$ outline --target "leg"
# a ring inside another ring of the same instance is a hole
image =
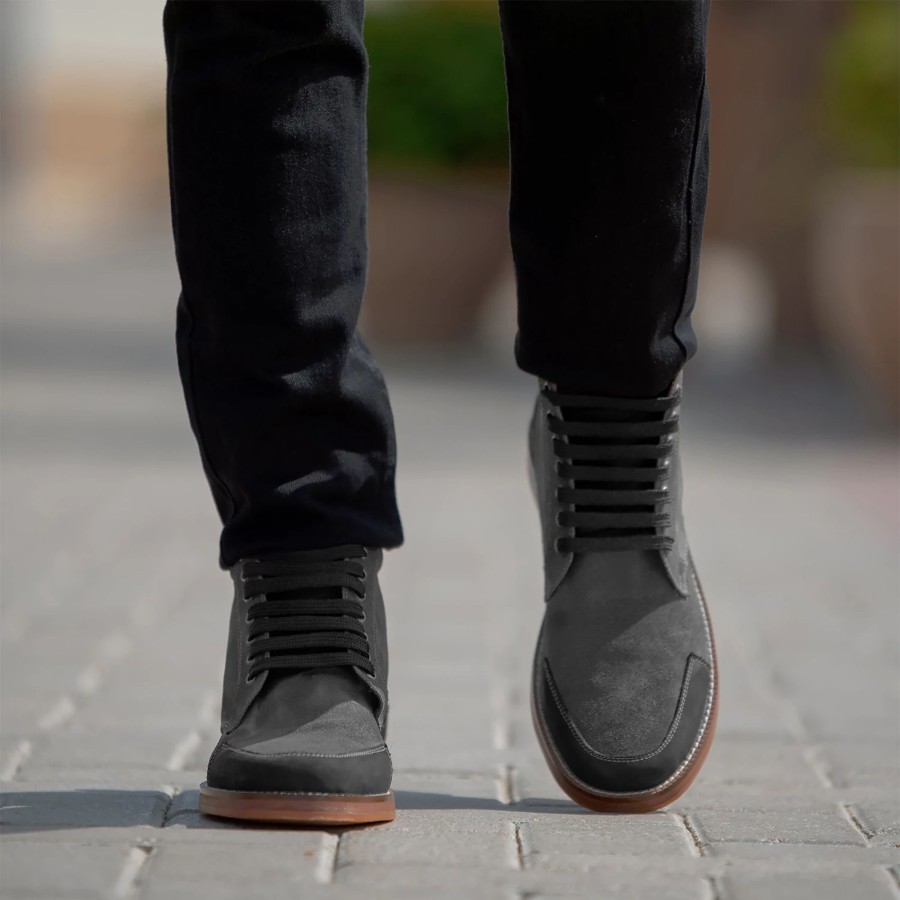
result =
[[[509,2],[500,3],[508,81],[511,148],[511,233],[519,290],[518,362],[524,370],[553,382],[577,385],[614,396],[655,396],[666,389],[696,348],[689,318],[695,295],[708,170],[708,110],[705,87],[706,0],[567,2]]]
[[[394,446],[391,413],[381,377],[355,330],[365,280],[365,111],[367,62],[362,42],[362,0],[333,2],[169,3],[165,17],[169,78],[169,140],[173,222],[182,289],[178,312],[179,361],[191,421],[223,525],[220,559],[225,567],[256,553],[317,548],[352,542],[390,548],[402,540],[393,487]]]
[[[695,292],[707,173],[707,109],[705,87],[705,34],[708,0],[677,2],[501,2],[508,77],[512,165],[511,230],[519,293],[518,362],[542,380],[529,440],[544,541],[546,611],[535,657],[532,688],[534,724],[552,772],[570,797],[594,810],[635,812],[660,808],[684,792],[699,770],[712,741],[718,697],[715,655],[706,607],[690,556],[682,517],[678,435],[680,373],[695,344],[688,319]]]
[[[178,309],[178,356],[191,420],[222,522],[221,563],[232,570],[234,594],[223,690],[221,739],[210,759],[200,807],[209,814],[258,820],[343,824],[393,819],[390,760],[384,742],[387,705],[384,609],[377,579],[382,549],[402,541],[393,488],[393,428],[383,380],[355,331],[365,277],[365,113],[367,62],[362,40],[362,0],[216,3],[178,1],[166,5],[170,171],[175,242],[183,289]]]

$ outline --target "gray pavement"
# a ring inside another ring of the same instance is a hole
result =
[[[877,434],[839,386],[809,368],[760,373],[690,370],[685,419],[689,527],[716,626],[723,679],[718,740],[694,788],[671,810],[644,816],[600,816],[580,811],[556,788],[542,763],[527,713],[527,673],[542,606],[537,524],[525,477],[524,434],[533,385],[490,350],[385,358],[400,440],[399,493],[409,540],[387,558],[384,580],[391,637],[391,745],[396,767],[397,821],[386,826],[330,832],[238,827],[199,816],[196,791],[215,732],[230,586],[216,567],[217,526],[183,412],[170,334],[176,285],[167,242],[148,242],[143,248],[63,261],[4,259],[2,276],[2,717],[0,773],[4,782],[1,897],[218,897],[580,897],[715,900],[899,898],[900,772],[898,765],[898,472],[895,446]]]

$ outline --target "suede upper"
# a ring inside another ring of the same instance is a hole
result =
[[[546,611],[535,658],[533,689],[537,713],[560,761],[587,789],[600,792],[623,793],[653,790],[675,774],[693,752],[709,720],[715,680],[712,639],[703,598],[689,557],[680,506],[680,478],[676,441],[668,475],[671,520],[664,530],[671,538],[669,550],[641,549],[591,553],[561,553],[556,539],[572,532],[558,524],[558,516],[568,507],[557,498],[557,489],[568,484],[559,475],[546,417],[555,411],[543,393],[539,394],[531,430],[531,452],[536,493],[541,513],[546,565]]]
[[[387,655],[384,608],[377,578],[382,559],[381,550],[368,550],[364,560],[366,593],[362,601],[364,627],[375,672],[371,675],[356,667],[347,666],[300,670],[269,670],[249,678],[248,601],[240,587],[243,574],[243,561],[231,569],[236,586],[224,680],[221,738],[211,757],[208,769],[209,786],[238,791],[265,791],[352,794],[381,794],[390,790],[391,764],[384,738],[387,716]]]

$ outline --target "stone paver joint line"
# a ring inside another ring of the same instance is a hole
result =
[[[825,789],[831,790],[835,788],[835,784],[831,777],[826,763],[822,756],[821,748],[816,746],[807,746],[803,748],[803,757]]]
[[[497,798],[499,802],[505,805],[516,805],[521,799],[517,784],[517,776],[515,767],[507,764],[501,764],[498,768],[498,775],[496,779],[496,788]]]
[[[704,879],[708,900],[726,900],[727,896],[727,892],[718,876],[714,875]]]
[[[532,844],[530,827],[525,822],[509,821],[507,825],[508,845],[510,849],[509,856],[510,868],[522,871],[531,866],[534,852]]]
[[[198,730],[194,729],[186,734],[184,738],[177,743],[165,765],[166,770],[171,772],[184,770],[199,748],[202,743],[202,736]]]
[[[122,868],[118,879],[112,890],[113,898],[126,898],[135,895],[138,890],[147,865],[151,857],[157,851],[153,844],[137,844],[130,849]]]
[[[33,749],[33,745],[31,741],[26,739],[19,742],[10,753],[6,762],[2,770],[0,770],[0,781],[10,781],[15,777],[19,770],[29,757]]]
[[[43,731],[50,731],[60,727],[74,715],[76,710],[75,704],[69,696],[64,696],[57,700],[43,716],[39,719],[37,724],[39,729]]]
[[[337,832],[324,832],[321,837],[321,842],[316,854],[315,880],[321,884],[330,884],[334,879],[338,864],[338,858],[341,840],[341,834]]]
[[[900,865],[895,865],[889,867],[885,870],[889,883],[897,897],[900,897]]]
[[[169,799],[161,814],[161,820],[159,824],[160,829],[168,826],[178,813],[172,814],[175,802],[181,791],[173,785],[163,785],[160,789],[163,793],[167,794]]]
[[[854,807],[849,804],[839,804],[839,808],[851,825],[863,838],[868,845],[875,836],[875,834],[865,827]]]
[[[706,855],[706,843],[702,838],[699,830],[696,824],[690,816],[674,813],[673,817],[684,830],[687,843],[688,849],[692,856],[701,857]]]

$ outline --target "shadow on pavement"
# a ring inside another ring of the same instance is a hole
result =
[[[100,828],[164,827],[176,825],[190,829],[236,829],[271,830],[279,827],[266,824],[241,823],[211,818],[198,813],[199,791],[181,791],[174,804],[167,792],[150,790],[76,789],[70,790],[9,791],[3,794],[0,810],[0,833],[6,838],[21,834]],[[447,811],[486,810],[517,814],[528,813],[576,815],[597,815],[563,799],[527,798],[512,804],[504,804],[496,800],[436,792],[400,790],[396,792],[398,813],[415,810]]]

